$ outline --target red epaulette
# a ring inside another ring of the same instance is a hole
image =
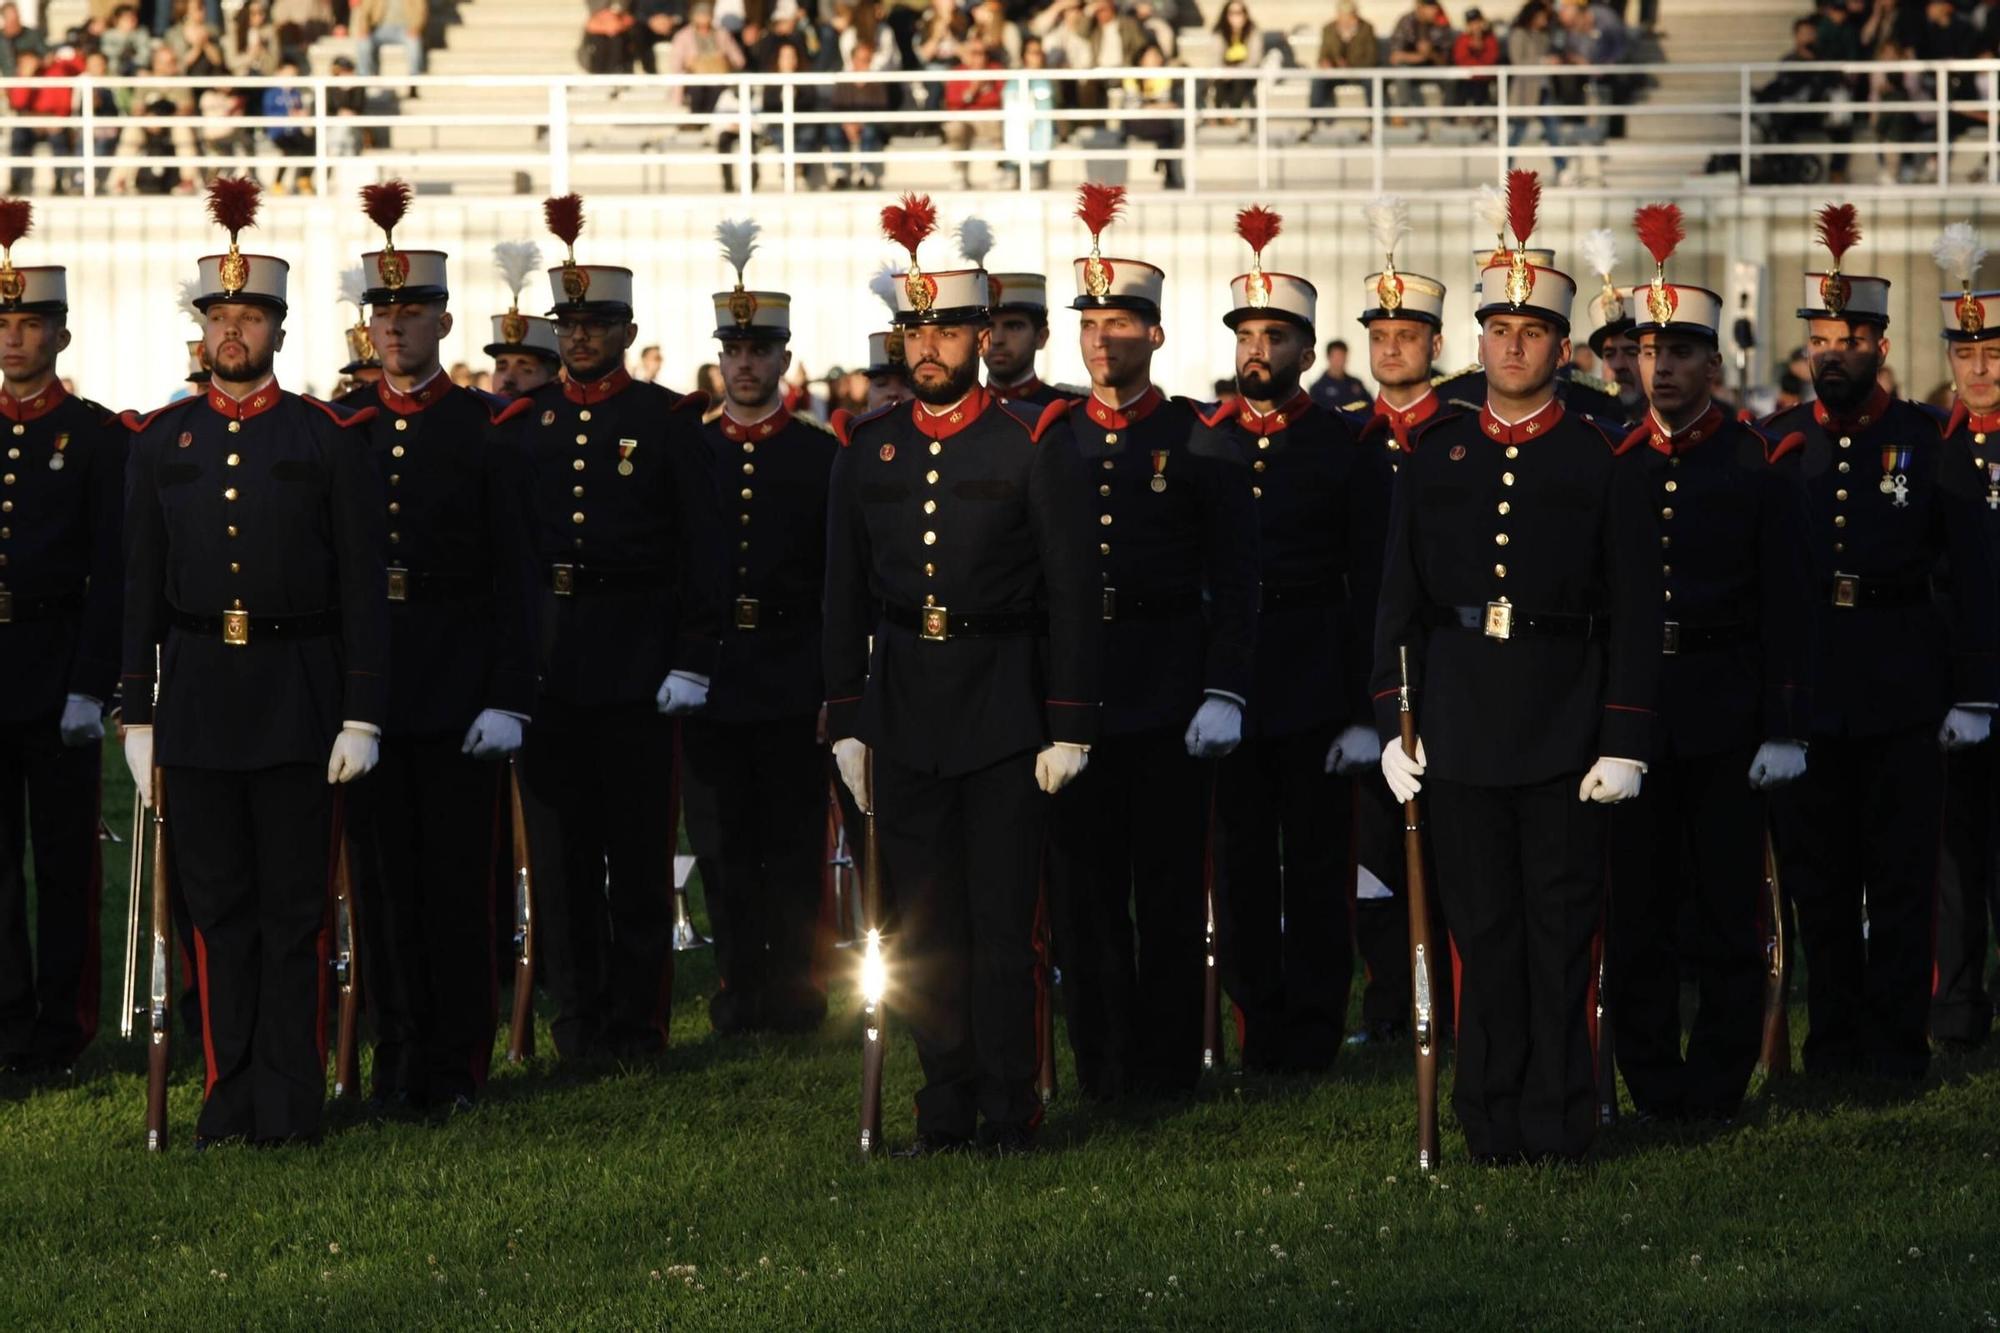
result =
[[[1421,440],[1442,423],[1455,420],[1468,414],[1464,409],[1441,411],[1427,420],[1417,424],[1407,437],[1406,451],[1413,454]]]
[[[142,415],[129,409],[117,414],[117,421],[134,434],[142,431],[158,418],[169,411],[200,401],[200,395],[190,395],[189,397],[173,401]]]
[[[1608,447],[1615,453],[1619,452],[1624,443],[1624,436],[1616,435],[1602,423],[1587,413],[1579,412],[1569,413],[1566,408],[1566,415],[1571,415],[1590,427],[1603,438]]]
[[[1234,400],[1219,400],[1214,403],[1200,403],[1184,399],[1204,426],[1214,428],[1223,424],[1231,417],[1240,413]]]
[[[693,411],[698,418],[707,412],[711,400],[707,392],[696,390],[683,395],[671,405],[669,410],[673,412]]]
[[[338,426],[345,429],[365,424],[379,414],[379,408],[372,406],[349,408],[327,402],[310,395],[300,394],[299,398],[303,402],[318,409]]]
[[[1622,456],[1647,443],[1652,433],[1650,426],[1642,424],[1633,428],[1631,432],[1613,448],[1614,456]]]
[[[1032,441],[1038,444],[1052,426],[1067,415],[1070,401],[1082,401],[1058,399],[1044,406],[1037,421],[1030,431]]]
[[[1940,424],[1940,438],[1948,438],[1957,432],[1969,419],[1969,411],[1962,400],[1955,401],[1951,415]]]
[[[528,411],[532,410],[534,403],[532,395],[524,395],[504,404],[497,412],[490,413],[490,424],[497,427]]]
[[[1793,431],[1773,442],[1769,436],[1759,432],[1765,443],[1766,463],[1774,463],[1805,446],[1806,437],[1803,432]]]
[[[1378,435],[1392,430],[1391,422],[1386,414],[1375,411],[1356,436],[1357,443],[1369,443]]]
[[[885,404],[878,408],[856,415],[843,408],[836,408],[832,416],[831,425],[842,447],[847,447],[851,442],[853,428],[887,413],[903,404]]]

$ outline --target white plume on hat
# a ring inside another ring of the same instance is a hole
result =
[[[364,295],[368,286],[364,269],[358,264],[342,270],[339,276],[338,297],[340,302],[352,305],[360,312],[365,306]]]
[[[1364,206],[1363,214],[1374,240],[1377,251],[1385,256],[1393,256],[1411,231],[1408,200],[1400,196],[1384,194]]]
[[[738,288],[742,286],[745,268],[757,249],[761,226],[753,219],[719,221],[715,230],[715,239],[722,249],[723,256],[736,272]]]
[[[197,279],[187,279],[178,284],[178,298],[180,307],[196,324],[203,324],[206,318],[195,303],[202,293],[202,285]]]
[[[885,263],[869,280],[869,288],[883,303],[893,317],[898,312],[896,302],[896,290],[901,274],[893,265]]]
[[[994,235],[990,224],[976,216],[968,216],[959,226],[957,232],[960,252],[974,267],[983,267],[985,259],[994,244]]]
[[[1619,258],[1616,234],[1611,229],[1601,228],[1587,232],[1580,243],[1580,251],[1591,271],[1603,279],[1607,285],[1612,285]]]
[[[1933,258],[1949,281],[1969,289],[1988,253],[1978,234],[1968,222],[1947,225],[1932,247]]]
[[[1505,190],[1489,182],[1480,186],[1475,203],[1475,212],[1488,230],[1497,237],[1504,237],[1507,229],[1508,213],[1508,202]]]
[[[534,241],[504,241],[495,244],[493,251],[495,265],[509,289],[517,307],[521,292],[528,282],[542,267],[542,257],[539,247]]]

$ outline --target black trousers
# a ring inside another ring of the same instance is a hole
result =
[[[1943,855],[1940,869],[1936,983],[1931,1010],[1931,1029],[1939,1039],[1982,1044],[1993,1030],[1994,1002],[1985,982],[1990,963],[1991,923],[2000,920],[2000,767],[1992,741],[1947,755]]]
[[[1774,797],[1781,877],[1795,908],[1807,976],[1808,1034],[1803,1053],[1808,1073],[1862,1071],[1897,1078],[1919,1078],[1929,1066],[1928,1030],[1944,769],[1932,725],[1879,736],[1814,738],[1806,775]]]
[[[1169,1092],[1193,1089],[1201,1075],[1205,941],[1204,885],[1212,766],[1188,756],[1180,728],[1100,738],[1083,773],[1051,803],[1047,876],[1055,947],[1063,978],[1062,997],[1080,1084],[1088,1095],[1107,1099],[1128,1091]]]
[[[648,704],[582,709],[544,698],[526,737],[521,773],[535,883],[543,979],[558,1008],[552,1031],[559,1055],[631,1057],[659,1053],[666,1046],[674,967],[672,948],[674,827],[675,723]]]
[[[811,1030],[824,1019],[827,997],[812,975],[823,888],[828,771],[827,748],[817,740],[817,717],[728,724],[691,720],[683,726],[683,773],[688,833],[702,878],[721,987],[709,1010],[718,1032],[766,1028],[784,1031]]]
[[[1665,760],[1652,764],[1639,797],[1612,808],[1610,820],[1610,889],[1607,935],[1607,982],[1618,1066],[1639,1111],[1660,1115],[1731,1116],[1739,1107],[1760,1051],[1765,977],[1762,933],[1767,802],[1746,785],[1754,744],[1707,756]],[[1693,971],[1700,1003],[1682,1056],[1680,998],[1683,970]],[[1692,910],[1691,958],[1681,957],[1679,921]]]
[[[1521,787],[1481,787],[1433,779],[1425,784],[1445,910],[1461,965],[1453,1105],[1472,1153],[1479,1158],[1580,1158],[1591,1145],[1597,1124],[1593,1049],[1587,1022],[1587,1000],[1594,972],[1592,943],[1601,915],[1607,822],[1605,807],[1577,800],[1580,773]]]
[[[1038,972],[1032,934],[1049,800],[1036,784],[1032,751],[964,775],[942,776],[907,767],[877,750],[872,764],[878,843],[885,877],[893,886],[902,925],[889,950],[891,1002],[911,1026],[926,1082],[915,1098],[919,1133],[942,1138],[970,1138],[982,1117],[988,1134],[1018,1134],[1038,1127],[1042,1109],[1036,1090]]]
[[[0,725],[0,1059],[70,1065],[95,1036],[99,1018],[101,865],[97,834],[100,806],[101,747],[95,744],[71,747],[62,744],[57,713],[29,722]],[[36,910],[31,947],[25,865],[31,842],[34,858]]]
[[[245,772],[178,768],[164,769],[166,828],[177,892],[187,903],[195,934],[195,964],[201,999],[206,1094],[195,1132],[210,1139],[240,1137],[262,1142],[315,1138],[320,1132],[326,1081],[325,1022],[330,980],[328,970],[330,854],[335,793],[319,765],[305,764]]]
[[[1356,895],[1354,923],[1357,950],[1365,970],[1359,1022],[1366,1031],[1406,1033],[1411,1021],[1412,989],[1404,814],[1385,781],[1373,772],[1361,774],[1353,782],[1355,864],[1369,871],[1393,892],[1394,897],[1365,899]],[[1437,1040],[1448,1041],[1453,1028],[1453,976],[1434,845],[1427,825],[1423,839],[1434,956],[1431,960],[1433,1027]]]
[[[1250,1068],[1315,1071],[1331,1066],[1341,1047],[1353,971],[1351,821],[1352,781],[1324,773],[1324,759],[1338,729],[1330,724],[1287,735],[1247,739],[1220,764],[1216,804],[1224,869],[1218,903],[1219,929],[1226,939],[1232,995],[1240,1018],[1244,1063]]]
[[[405,1094],[418,1105],[449,1102],[483,1088],[490,1066],[497,1001],[492,953],[492,878],[499,849],[497,821],[506,764],[462,755],[460,737],[385,739],[377,769],[352,786],[348,807],[354,886],[363,937],[364,994],[375,1026],[374,1092],[381,1097]]]

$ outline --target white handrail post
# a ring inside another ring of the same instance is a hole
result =
[[[1378,195],[1383,191],[1386,172],[1386,147],[1385,142],[1387,123],[1385,108],[1387,81],[1379,70],[1371,74],[1371,189]]]
[[[1496,125],[1495,135],[1498,160],[1498,173],[1495,179],[1504,180],[1510,164],[1511,126],[1509,116],[1509,101],[1511,96],[1509,68],[1503,65],[1497,68],[1495,95],[1497,100]]]
[[[783,191],[788,194],[794,193],[795,157],[796,152],[794,115],[795,109],[795,85],[788,81],[781,87],[781,158],[783,177]]]
[[[1269,130],[1269,116],[1270,72],[1259,65],[1255,84],[1256,108],[1257,173],[1259,190],[1270,189],[1269,169],[1270,153]]]
[[[1948,187],[1950,166],[1949,75],[1946,66],[1934,66],[1935,72],[1934,90],[1936,105],[1936,188],[1941,191]]]
[[[310,81],[313,98],[313,152],[309,169],[317,195],[324,197],[330,192],[331,186],[329,159],[329,146],[331,127],[328,113],[330,82],[325,76],[314,76]]]
[[[1751,136],[1752,132],[1750,70],[1745,66],[1739,69],[1739,189],[1745,189],[1751,184]]]
[[[1197,188],[1197,160],[1196,145],[1199,122],[1199,105],[1200,90],[1198,82],[1191,72],[1184,76],[1182,119],[1183,133],[1181,181],[1183,193],[1191,196]]]
[[[571,194],[569,126],[566,81],[556,80],[549,85],[547,110],[549,119],[547,140],[549,152],[548,174],[550,193],[557,196]]]
[[[752,177],[754,156],[753,121],[751,106],[752,85],[746,80],[738,83],[738,119],[739,139],[737,147],[739,177],[738,182],[738,193],[747,201],[755,189]]]
[[[86,199],[96,195],[95,174],[95,109],[94,102],[95,80],[89,76],[82,76],[79,81],[78,91],[83,100],[81,118],[81,141],[78,152],[82,160],[81,179],[82,194]]]

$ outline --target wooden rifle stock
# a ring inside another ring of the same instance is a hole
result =
[[[146,808],[139,792],[135,791],[133,797],[132,837],[129,846],[128,897],[124,965],[121,980],[121,1007],[119,1027],[121,1039],[129,1040],[134,1034],[138,1013],[138,990],[139,953],[141,946],[141,900],[144,892]]]
[[[1421,1171],[1433,1170],[1439,1163],[1438,1092],[1438,1060],[1434,1022],[1432,964],[1436,955],[1431,930],[1431,916],[1422,837],[1421,808],[1414,796],[1403,803],[1406,874],[1406,902],[1411,955],[1412,999],[1412,1031],[1414,1040],[1418,1129],[1418,1164]],[[1416,758],[1417,732],[1411,701],[1407,647],[1399,647],[1401,682],[1399,693],[1400,742],[1406,757]]]
[[[336,850],[335,873],[335,977],[339,992],[338,1031],[334,1072],[334,1098],[342,1098],[358,1094],[358,1026],[360,1002],[360,974],[358,909],[353,891],[350,857],[344,828],[338,828],[339,844]]]
[[[1052,931],[1050,926],[1047,890],[1045,883],[1038,896],[1035,929],[1036,948],[1042,984],[1038,988],[1038,1019],[1039,1061],[1036,1092],[1044,1106],[1051,1104],[1057,1093],[1053,980],[1054,972]]]
[[[533,1019],[535,950],[532,870],[517,760],[509,758],[508,778],[514,889],[516,962],[509,1042],[506,1057],[509,1063],[518,1064],[533,1057],[535,1040]]]
[[[151,967],[148,998],[148,1053],[146,1139],[148,1151],[164,1151],[168,1145],[167,1098],[171,1051],[171,956],[170,875],[164,785],[159,767],[152,771],[154,840],[153,849],[153,892],[151,904]],[[137,860],[140,848],[135,840],[133,855]]]
[[[1211,826],[1208,850],[1204,859],[1204,907],[1205,911],[1202,1069],[1205,1073],[1216,1068],[1221,1063],[1220,1032],[1220,993],[1216,933],[1216,918],[1214,888],[1213,831]]]
[[[864,1048],[858,1145],[863,1158],[873,1155],[882,1145],[881,1105],[884,1058],[883,1046],[885,969],[881,938],[881,860],[877,836],[871,757],[867,763],[869,799],[864,810],[862,897],[864,952],[862,963],[862,986],[864,1002]]]
[[[1595,1079],[1598,1102],[1598,1122],[1602,1127],[1617,1123],[1618,1111],[1614,1037],[1611,1012],[1607,994],[1610,908],[1608,899],[1598,941],[1599,951],[1596,972],[1595,1023],[1597,1037]]]
[[[1760,1060],[1767,1081],[1787,1076],[1792,1072],[1788,1012],[1789,986],[1788,944],[1785,932],[1785,905],[1773,843],[1767,833],[1765,852],[1768,923],[1765,945],[1767,969],[1764,1018]]]

